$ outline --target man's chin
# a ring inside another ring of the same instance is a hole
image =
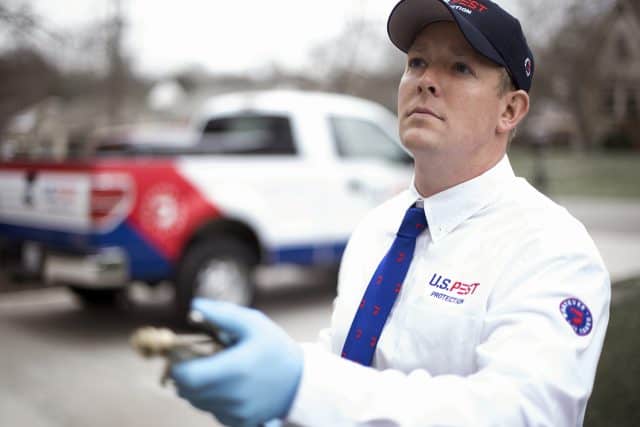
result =
[[[423,130],[415,131],[411,130],[402,134],[402,145],[408,150],[413,153],[417,151],[429,151],[434,149],[442,143],[430,132]]]

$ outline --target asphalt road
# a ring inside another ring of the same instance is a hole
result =
[[[608,269],[613,283],[640,276],[640,202],[631,200],[601,199],[594,199],[573,197],[560,199],[557,201],[564,206],[585,225],[599,250]]]
[[[175,396],[171,387],[164,388],[158,383],[165,364],[160,360],[141,359],[129,346],[128,339],[134,328],[147,325],[176,327],[157,295],[153,304],[126,300],[116,309],[86,310],[64,288],[45,288],[0,293],[0,336],[2,340],[0,355],[0,426],[51,427],[121,427],[136,426],[172,427],[180,425],[192,427],[217,425],[209,415],[197,411]],[[297,281],[293,287],[290,280],[282,280],[260,294],[257,306],[283,327],[295,338],[303,341],[315,339],[316,332],[328,322],[334,289],[331,283],[316,280]]]

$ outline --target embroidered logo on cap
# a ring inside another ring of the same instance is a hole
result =
[[[580,336],[584,336],[590,333],[593,325],[593,320],[591,312],[585,304],[580,300],[576,298],[567,298],[561,302],[559,307],[561,312],[565,319],[574,330],[575,333]]]
[[[484,12],[488,10],[488,7],[476,0],[444,0],[451,8],[469,15],[475,12]]]
[[[526,58],[524,63],[525,71],[527,77],[530,77],[532,72],[532,62],[530,58]]]

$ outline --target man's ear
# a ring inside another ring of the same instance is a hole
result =
[[[518,90],[514,91],[510,91],[503,96],[503,107],[501,112],[496,130],[499,133],[508,133],[517,126],[526,115],[528,113],[530,104],[528,93],[523,90]]]

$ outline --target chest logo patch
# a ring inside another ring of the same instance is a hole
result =
[[[460,298],[441,292],[444,291],[454,295],[462,296],[473,295],[478,287],[480,286],[480,283],[466,283],[449,278],[439,274],[435,273],[428,282],[431,287],[442,291],[434,291],[431,294],[432,297],[443,300],[447,302],[458,304],[464,303],[464,298]]]
[[[579,299],[571,297],[566,299],[561,302],[559,308],[561,313],[577,335],[584,336],[590,333],[593,325],[593,320],[591,312],[586,305]]]

